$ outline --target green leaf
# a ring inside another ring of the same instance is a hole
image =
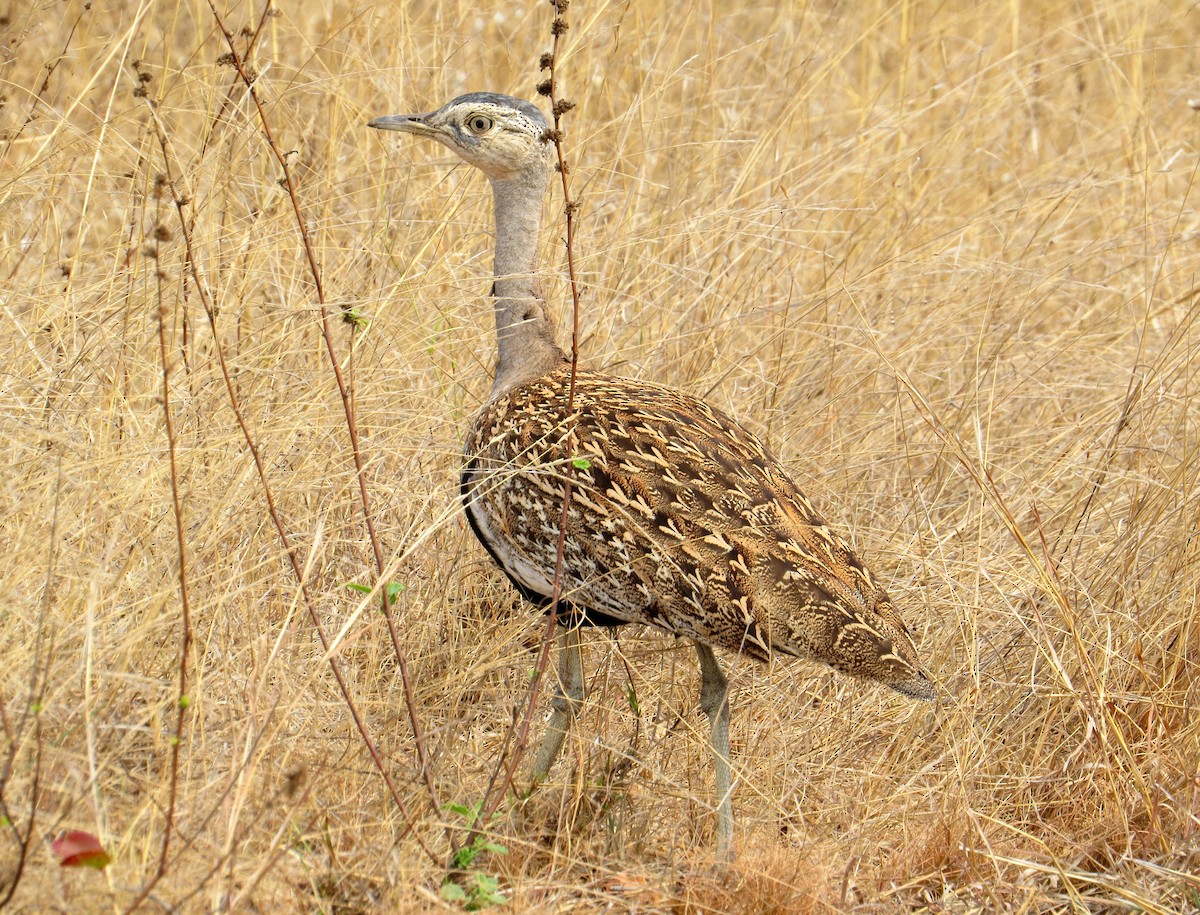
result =
[[[465,889],[451,880],[448,880],[441,885],[439,892],[439,896],[444,900],[451,903],[464,903],[467,899],[467,893]]]
[[[351,307],[343,310],[341,318],[355,330],[363,329],[369,325],[369,321],[357,307]]]
[[[578,457],[572,460],[572,464],[576,469],[583,470],[588,470],[591,466],[591,462],[588,458]]]
[[[461,869],[469,868],[473,863],[478,854],[477,846],[471,845],[459,849],[454,855],[453,862],[455,867]]]
[[[388,582],[383,589],[390,607],[394,603],[399,594],[403,593],[407,589],[406,585],[400,582]],[[346,582],[343,586],[360,594],[370,594],[374,590],[371,586],[353,582]]]
[[[469,805],[451,802],[443,805],[443,809],[466,819],[473,819],[479,805]]]
[[[491,875],[477,873],[474,877],[474,884],[471,888],[471,898],[466,907],[470,911],[493,905],[505,905],[508,901],[499,890],[499,882],[497,878]]]

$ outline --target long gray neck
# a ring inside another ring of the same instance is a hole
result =
[[[493,291],[498,349],[498,359],[490,399],[494,399],[516,386],[539,377],[562,364],[565,356],[557,341],[556,327],[535,287],[534,273],[542,203],[549,175],[545,169],[535,168],[511,178],[492,180],[496,237]]]

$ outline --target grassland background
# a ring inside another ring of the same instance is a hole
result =
[[[581,339],[586,362],[704,395],[763,435],[817,504],[855,541],[910,620],[943,698],[923,707],[806,664],[730,661],[738,863],[712,869],[711,770],[691,648],[650,631],[589,639],[589,705],[550,786],[505,808],[491,829],[509,852],[482,860],[518,911],[1189,911],[1200,902],[1200,460],[1197,188],[1200,9],[1186,2],[637,2],[576,2],[561,64],[580,215]],[[191,911],[437,910],[442,857],[456,814],[434,810],[419,772],[394,651],[376,605],[343,585],[376,581],[340,399],[322,338],[320,308],[282,175],[205,2],[31,2],[8,6],[0,46],[0,692],[3,714],[0,893],[16,880],[19,840],[36,814],[13,910],[124,910],[154,874],[165,828],[182,624],[157,318],[165,318],[193,636],[169,869],[145,905]],[[487,182],[442,150],[364,128],[370,116],[429,109],[461,91],[488,89],[532,97],[552,12],[545,2],[326,3],[281,4],[251,55],[270,128],[287,156],[321,269],[340,364],[352,383],[373,514],[390,579],[406,585],[395,612],[440,804],[479,800],[535,663],[542,627],[473,542],[456,504],[460,432],[486,391],[493,336],[486,304],[491,240]],[[223,353],[278,507],[352,693],[416,826],[408,832],[350,719],[274,528],[217,362]],[[217,328],[206,321],[169,192],[149,102],[166,132]],[[58,868],[46,843],[68,827],[96,832],[114,858],[104,872]],[[551,295],[564,298],[561,202],[553,200],[542,251]],[[261,5],[220,6],[231,30],[256,29]],[[347,307],[363,316],[356,332],[336,318]]]

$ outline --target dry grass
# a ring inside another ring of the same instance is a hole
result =
[[[710,771],[691,649],[652,632],[591,639],[589,706],[552,787],[506,807],[492,829],[510,851],[484,860],[518,911],[773,912],[1183,911],[1200,907],[1200,376],[1197,188],[1200,13],[1181,1],[700,4],[577,2],[562,64],[580,214],[584,354],[593,363],[705,395],[762,433],[819,505],[850,534],[906,610],[944,699],[924,708],[804,664],[732,664],[739,863],[713,869]],[[0,59],[0,233],[2,401],[0,672],[6,826],[0,838],[0,895],[14,881],[19,840],[36,812],[14,910],[123,910],[154,875],[167,821],[182,620],[156,319],[166,315],[193,642],[168,872],[148,901],[191,911],[436,911],[442,871],[416,841],[445,856],[452,814],[435,811],[420,777],[394,651],[377,608],[343,583],[375,581],[342,407],[320,332],[320,310],[280,172],[205,2],[34,3],[9,10]],[[255,59],[268,119],[295,175],[332,310],[359,308],[369,326],[334,325],[339,357],[352,385],[387,578],[407,585],[396,614],[440,803],[478,802],[526,689],[542,627],[475,546],[456,506],[460,430],[484,393],[492,343],[486,305],[490,251],[487,184],[441,150],[368,132],[369,116],[428,108],[468,88],[532,95],[551,13],[543,2],[359,4],[286,4],[266,26]],[[348,715],[274,527],[216,361],[223,352],[271,488],[354,699],[416,824],[409,833]],[[155,183],[165,166],[133,60],[138,59],[188,186],[195,258],[219,312],[215,334],[206,321],[171,201]],[[96,831],[115,859],[104,873],[58,869],[46,841],[66,827]],[[561,226],[546,235],[545,260],[555,295],[563,290]],[[240,3],[223,12],[232,29],[254,28],[262,8]]]

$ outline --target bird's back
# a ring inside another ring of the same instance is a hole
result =
[[[592,372],[577,372],[572,412],[568,417],[570,369],[565,366],[490,401],[469,429],[462,491],[474,530],[494,558],[527,595],[548,598],[552,593],[565,481],[572,483],[563,553],[560,594],[572,604],[604,617],[651,626],[764,660],[774,651],[812,659],[922,698],[934,694],[902,618],[848,545],[826,523],[755,436],[717,409],[680,391]]]

